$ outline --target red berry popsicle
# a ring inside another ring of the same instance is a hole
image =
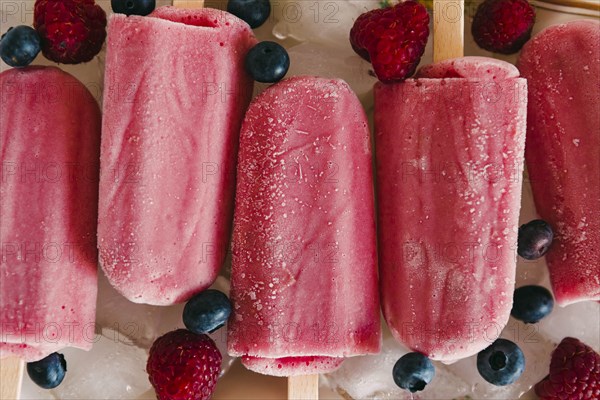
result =
[[[37,360],[65,347],[90,348],[94,342],[97,287],[97,265],[96,232],[101,118],[99,107],[87,88],[72,76],[54,67],[28,67],[23,69],[11,69],[0,74],[1,103],[0,130],[2,169],[0,196],[0,235],[2,254],[0,269],[0,357],[11,354],[27,361]]]
[[[104,101],[98,239],[101,265],[112,285],[132,302],[165,305],[184,301],[212,284],[225,258],[231,229],[237,144],[243,114],[251,98],[253,82],[244,69],[244,57],[256,41],[250,28],[245,22],[226,12],[212,9],[180,9],[162,6],[146,17],[115,14],[109,20]]]
[[[558,304],[564,305],[587,300],[600,300],[600,84],[600,22],[592,20],[580,20],[550,27],[541,32],[524,47],[518,62],[522,75],[528,79],[529,89],[527,145],[525,151],[528,171],[537,212],[554,229],[554,240],[546,256],[554,295]]]
[[[515,281],[517,233],[520,204],[527,93],[526,84],[513,65],[477,56],[448,60],[422,68],[416,78],[393,84],[375,84],[375,136],[377,161],[380,276],[383,312],[392,333],[403,344],[436,360],[452,361],[472,355],[489,346],[498,336],[509,318]]]
[[[264,374],[284,376],[317,374],[338,368],[344,357],[377,353],[380,347],[379,301],[377,290],[375,219],[369,130],[365,114],[357,98],[344,81],[314,77],[294,77],[272,86],[253,101],[246,115],[241,131],[233,241],[232,292],[233,312],[229,322],[228,347],[230,355],[243,356],[242,361],[247,368]]]

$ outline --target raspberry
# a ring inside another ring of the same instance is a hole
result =
[[[423,54],[429,35],[429,16],[425,7],[412,0],[408,0],[391,7],[373,10],[359,16],[355,22],[350,32],[350,42],[356,53],[371,63],[378,78],[383,82],[402,81],[413,74]]]
[[[549,375],[535,386],[535,392],[541,400],[586,399],[600,399],[600,355],[579,340],[568,337],[563,339],[552,354]]]
[[[34,11],[34,25],[41,38],[43,55],[50,60],[60,63],[75,64],[91,61],[100,51],[106,37],[106,27],[107,21],[105,12],[101,7],[95,4],[94,0],[36,0]]]
[[[532,29],[535,21],[535,9],[525,0],[485,0],[478,8],[475,14],[472,26],[472,34],[477,44],[484,49],[493,52],[505,54],[517,53],[530,38]]]
[[[168,333],[157,339],[151,347],[146,369],[149,375],[149,379],[155,390],[159,400],[207,400],[211,397],[221,370],[222,357],[213,340],[206,335],[199,335],[183,329],[179,329]]]

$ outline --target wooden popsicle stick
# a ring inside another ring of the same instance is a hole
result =
[[[318,381],[319,383],[319,374],[314,375],[294,376],[288,377],[288,400],[318,400],[319,396]]]
[[[177,7],[178,8],[189,8],[187,9],[202,8],[204,5],[204,0],[173,0],[173,6]]]
[[[8,357],[0,360],[0,399],[19,399],[21,390],[24,367],[24,362],[22,359],[15,357]]]
[[[433,19],[433,39],[434,51],[433,55],[434,63],[448,59],[462,57],[464,56],[464,0],[434,0]]]

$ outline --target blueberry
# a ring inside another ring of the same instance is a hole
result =
[[[23,25],[15,27],[11,27],[0,39],[0,56],[5,63],[13,67],[24,67],[30,64],[37,56],[41,49],[41,43],[39,35],[36,30],[28,26]]]
[[[215,331],[224,325],[231,313],[231,304],[227,296],[223,293],[217,290],[209,289],[198,294],[189,300],[184,307],[183,316],[183,322],[187,329],[195,333],[200,334],[210,333]]]
[[[145,16],[151,13],[155,9],[156,5],[156,0],[111,0],[111,5],[113,12],[118,13],[129,15],[136,15]]]
[[[288,70],[290,63],[289,55],[285,49],[277,43],[269,41],[263,41],[254,46],[248,53],[246,57],[245,64],[246,69],[256,81],[266,83],[271,83],[279,81],[284,77]]]
[[[520,377],[524,370],[525,366],[525,359],[522,351],[514,342],[504,339],[498,339],[491,345],[477,354],[477,368],[481,376],[490,383],[497,386],[505,386],[513,383]]]
[[[34,382],[39,386],[45,389],[51,389],[57,387],[64,379],[67,368],[67,364],[63,355],[55,352],[43,359],[35,362],[27,363],[27,371],[30,378]]]
[[[435,374],[435,369],[429,358],[420,353],[413,352],[404,355],[395,363],[393,370],[393,378],[395,382],[399,387],[407,390],[413,393],[424,389],[427,384],[432,380]]]
[[[254,29],[260,26],[266,21],[270,14],[271,11],[270,0],[229,0],[227,6],[227,11],[232,14],[243,20],[250,25],[250,27]]]
[[[518,233],[518,247],[517,251],[520,256],[528,260],[535,260],[545,255],[549,248],[553,239],[553,231],[550,225],[546,222],[542,220],[534,220],[521,226]]]
[[[521,287],[515,290],[513,298],[513,306],[510,314],[515,318],[526,323],[536,323],[551,313],[554,303],[553,297],[549,290],[541,286],[531,285]]]

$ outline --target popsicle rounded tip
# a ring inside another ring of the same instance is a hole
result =
[[[27,363],[27,372],[32,381],[42,388],[47,389],[55,388],[61,384],[66,374],[67,368],[67,364],[63,354],[57,353],[55,352],[38,361]]]
[[[554,305],[554,300],[552,295],[549,290],[541,286],[535,285],[528,285],[516,289],[513,296],[513,307],[511,311],[511,314],[514,318],[524,322],[533,324],[538,322],[552,312]]]
[[[245,66],[248,72],[256,81],[264,83],[274,83],[280,81],[286,74],[290,65],[290,59],[288,54],[284,47],[275,42],[269,41],[263,41],[251,48],[246,57]]]
[[[276,358],[267,358],[244,355],[241,359],[241,363],[249,370],[264,375],[284,377],[313,375],[330,373],[336,370],[342,365],[344,358],[340,357],[314,356],[296,356]]]
[[[0,56],[5,63],[12,67],[24,67],[32,63],[41,50],[41,40],[39,35],[36,30],[29,26],[22,25],[14,27],[10,27],[1,37],[0,42]]]
[[[211,398],[221,371],[222,356],[213,340],[206,335],[199,335],[184,329],[179,329],[165,334],[156,340],[150,349],[146,369],[150,381],[156,392],[158,399],[164,400],[187,399],[207,400]]]
[[[253,29],[257,28],[264,24],[271,14],[271,7],[270,0],[229,0],[227,4],[227,11],[241,19],[247,23]]]
[[[554,236],[553,229],[546,221],[537,219],[539,220],[533,220],[520,226],[518,234],[518,244],[517,253],[523,258],[527,260],[535,260],[540,258],[547,253],[552,243]]]
[[[429,78],[434,79],[457,78],[468,78],[497,81],[506,80],[520,77],[520,72],[516,67],[508,62],[487,57],[475,56],[466,56],[458,58],[444,60],[433,64],[426,65],[420,68],[415,75],[415,78]]]
[[[200,334],[211,333],[224,326],[232,311],[231,303],[228,297],[220,291],[211,289],[199,293],[190,299],[186,304],[183,311],[183,322],[187,329],[195,333]]]
[[[427,384],[431,382],[435,375],[435,368],[430,359],[421,353],[415,352],[411,352],[401,357],[394,366],[393,371],[393,378],[395,383],[401,388],[409,391],[412,393],[423,390]]]
[[[525,358],[523,353],[519,346],[513,342],[505,339],[498,339],[491,345],[477,354],[477,368],[481,376],[488,382],[496,386],[505,386],[514,383],[522,374],[525,368]]]
[[[111,7],[113,12],[128,15],[136,15],[145,16],[151,13],[156,7],[156,0],[111,0]]]

